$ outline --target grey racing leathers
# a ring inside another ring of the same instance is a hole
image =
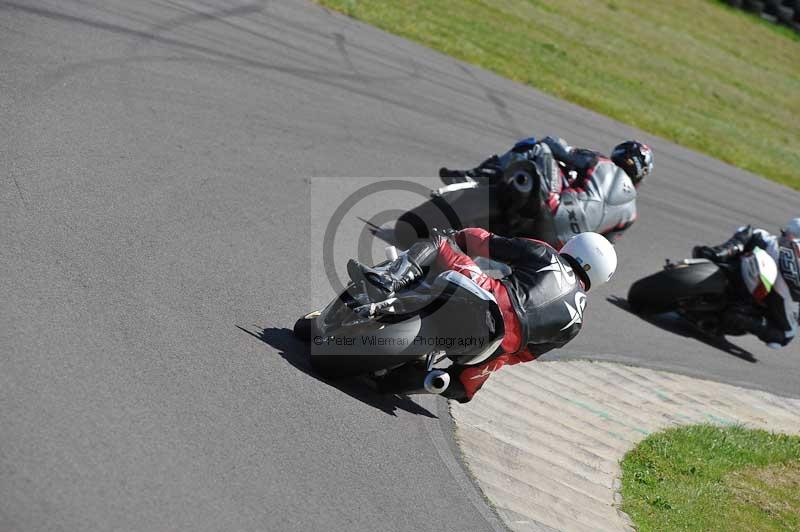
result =
[[[532,194],[530,206],[520,212],[506,212],[514,236],[532,236],[558,248],[573,236],[586,231],[599,232],[613,243],[637,218],[636,199],[637,191],[628,175],[608,158],[597,152],[571,147],[561,138],[547,137],[538,142],[532,138],[520,140],[512,149],[500,156],[494,155],[474,169],[465,172],[442,169],[439,174],[445,179],[469,179],[484,183],[497,183],[506,168],[520,160],[533,161],[541,177],[539,184],[541,195]]]
[[[517,232],[532,234],[558,248],[573,236],[580,233],[590,231],[602,234],[613,243],[637,218],[636,200],[637,192],[629,176],[609,159],[601,154],[590,150],[573,148],[560,138],[546,137],[533,149],[526,153],[536,164],[543,176],[542,185],[546,188],[544,206],[536,220],[525,220],[518,222]],[[500,157],[501,161],[509,154]]]

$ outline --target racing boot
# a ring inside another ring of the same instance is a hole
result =
[[[770,347],[775,348],[785,344],[785,334],[779,329],[771,325],[764,316],[750,314],[736,309],[727,309],[722,316],[720,325],[719,334],[740,335],[749,333],[754,335],[764,342]]]
[[[727,262],[744,252],[748,243],[751,239],[753,230],[751,226],[746,226],[735,233],[732,238],[718,246],[694,246],[692,254],[693,258],[702,258],[710,260],[713,262]]]
[[[490,184],[497,180],[501,173],[501,161],[497,155],[494,155],[484,161],[478,166],[470,170],[454,170],[443,167],[439,169],[439,176],[443,183],[449,185],[457,183],[472,182],[476,182],[481,185]]]
[[[404,254],[383,268],[372,268],[360,263],[352,258],[347,265],[348,274],[353,282],[357,283],[363,280],[370,300],[374,302],[383,301],[421,276],[423,271],[414,261],[409,258],[408,254]]]
[[[443,167],[439,169],[439,176],[443,183],[447,185],[455,184],[456,183],[471,182],[476,181],[469,175],[469,171],[456,170]]]

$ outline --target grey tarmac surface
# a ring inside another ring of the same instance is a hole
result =
[[[641,217],[618,247],[622,262],[615,282],[591,297],[583,334],[557,357],[595,357],[672,370],[789,395],[800,395],[800,346],[772,352],[750,338],[732,340],[745,354],[736,355],[642,321],[606,299],[625,295],[630,282],[659,268],[664,258],[686,256],[693,243],[722,241],[742,221],[773,229],[797,212],[800,194],[304,2],[1,0],[0,5],[0,221],[2,353],[0,372],[0,527],[1,531],[78,530],[436,530],[488,530],[496,523],[456,461],[443,401],[426,398],[414,402],[379,399],[355,385],[330,386],[302,371],[299,348],[287,335],[296,317],[324,303],[332,294],[312,269],[319,254],[310,244],[320,223],[312,209],[322,190],[313,176],[433,176],[440,165],[469,166],[525,134],[560,134],[574,143],[608,151],[618,138],[637,136],[654,145],[657,170],[642,190]],[[412,206],[419,198],[401,195],[366,199],[344,220],[336,237],[336,264],[341,269],[364,225],[355,216]],[[422,177],[418,182],[435,187],[437,178]]]

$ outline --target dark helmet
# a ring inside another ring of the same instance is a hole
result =
[[[792,297],[796,301],[800,301],[800,238],[794,238],[785,235],[778,240],[779,248],[779,257],[778,264],[779,270],[789,289]]]
[[[630,140],[617,145],[613,150],[611,156],[612,161],[626,172],[636,186],[653,170],[653,157],[652,150],[645,144],[634,140]]]

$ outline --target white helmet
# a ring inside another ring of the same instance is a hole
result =
[[[784,234],[789,237],[795,239],[800,239],[800,217],[795,217],[797,218],[792,218],[784,231]]]
[[[565,255],[575,260],[590,282],[586,289],[599,286],[609,281],[615,272],[617,265],[617,257],[614,247],[606,238],[599,234],[591,232],[586,232],[577,235],[568,240],[558,253]]]

